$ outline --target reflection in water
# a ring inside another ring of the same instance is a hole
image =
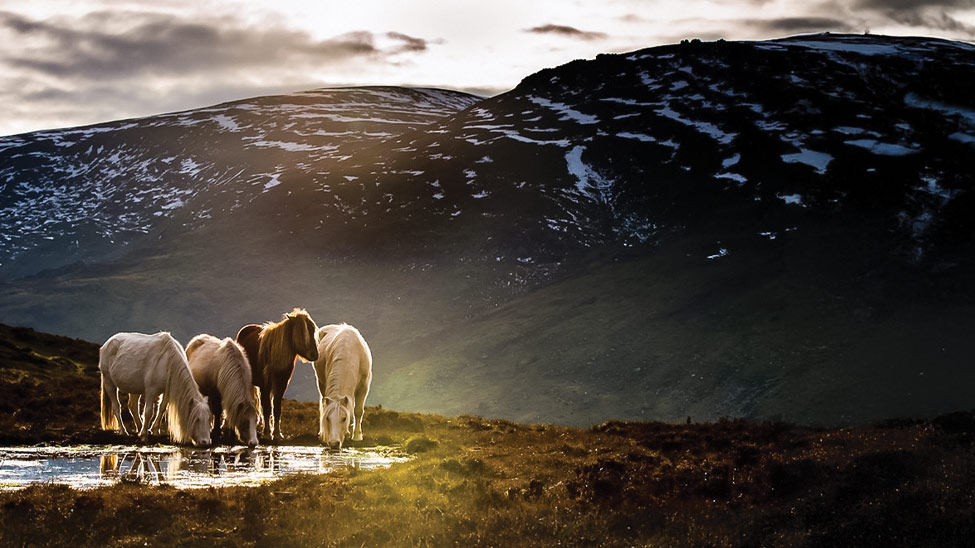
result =
[[[230,485],[257,485],[287,474],[330,471],[342,467],[369,469],[404,461],[405,457],[389,448],[376,448],[367,451],[347,450],[333,452],[321,447],[289,446],[249,448],[245,447],[220,447],[209,449],[196,449],[172,447],[98,446],[76,446],[72,447],[14,447],[0,448],[0,489],[21,487],[31,483],[45,482],[62,483],[81,488],[110,484],[121,481],[154,484],[166,483],[181,488],[193,488]]]

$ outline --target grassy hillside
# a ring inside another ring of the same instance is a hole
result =
[[[193,244],[108,265],[90,265],[19,281],[0,296],[0,308],[12,319],[100,341],[119,330],[170,331],[184,343],[199,332],[232,337],[242,324],[276,319],[296,305],[307,307],[319,324],[347,321],[358,327],[372,346],[377,374],[369,402],[397,409],[448,414],[472,413],[526,422],[590,425],[612,418],[647,420],[714,420],[721,417],[785,420],[808,424],[863,424],[893,416],[934,416],[975,405],[975,370],[965,365],[975,349],[967,327],[975,309],[972,291],[963,273],[881,264],[860,257],[858,250],[870,245],[871,234],[811,227],[769,240],[747,225],[718,242],[689,233],[648,252],[594,249],[588,257],[560,265],[452,261],[422,256],[364,256],[339,259],[300,248],[273,251],[227,240],[229,261],[211,261]],[[311,367],[300,364],[287,396],[309,402],[318,396]],[[708,260],[722,245],[731,250],[727,256]]]
[[[960,277],[874,264],[855,255],[870,242],[838,234],[813,230],[756,243],[756,233],[748,228],[719,242],[692,236],[659,248],[651,255],[594,256],[592,260],[569,266],[561,277],[445,326],[421,339],[393,345],[376,359],[385,374],[376,378],[376,392],[389,407],[449,414],[471,412],[521,421],[589,425],[613,417],[673,421],[686,419],[713,420],[723,417],[788,420],[808,424],[863,424],[894,416],[932,416],[971,407],[975,400],[975,371],[965,365],[975,350],[975,340],[966,333],[974,310],[968,281]],[[726,257],[707,259],[721,244],[732,250]]]
[[[98,425],[98,395],[99,383],[97,375],[98,346],[82,340],[45,334],[31,329],[0,324],[0,443],[8,444],[66,439],[82,430],[87,430]]]
[[[324,475],[297,475],[262,486],[179,491],[169,486],[152,487],[131,482],[84,491],[49,484],[0,493],[0,545],[7,546],[459,546],[879,546],[966,546],[975,532],[975,414],[959,413],[928,422],[903,421],[853,429],[813,429],[784,424],[737,421],[685,424],[608,422],[589,429],[523,424],[464,415],[452,418],[371,408],[366,413],[364,445],[399,443],[415,458],[390,469],[360,472],[351,469]],[[3,348],[16,350],[2,354],[6,405],[23,409],[64,383],[75,383],[76,398],[64,403],[48,401],[49,413],[36,416],[20,442],[45,440],[56,423],[67,440],[82,433],[90,418],[67,412],[68,422],[60,422],[61,410],[77,410],[76,402],[94,403],[91,344],[3,326]],[[314,439],[316,411],[312,403],[288,402],[284,423],[297,441]],[[3,423],[4,435],[24,427]],[[49,356],[43,363],[30,356]]]

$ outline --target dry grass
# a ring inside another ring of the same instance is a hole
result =
[[[813,429],[784,424],[723,421],[708,424],[608,423],[589,429],[517,424],[468,416],[452,418],[368,408],[363,445],[400,444],[415,455],[412,460],[385,470],[292,476],[260,487],[184,490],[127,483],[85,491],[45,484],[0,494],[0,545],[7,546],[570,546],[968,546],[975,533],[975,417],[960,413],[929,422],[906,422],[853,429]],[[284,426],[293,443],[314,443],[318,410],[313,403],[286,402]],[[81,419],[67,422],[61,441],[97,438]],[[52,413],[19,435],[49,436]],[[4,394],[17,395],[15,388],[38,378],[26,375]],[[40,394],[57,375],[36,384]],[[24,405],[28,400],[5,400],[6,405]],[[4,372],[25,370],[6,366]]]

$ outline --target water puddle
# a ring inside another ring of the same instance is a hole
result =
[[[113,484],[123,480],[155,485],[166,484],[179,488],[197,488],[262,484],[285,475],[300,473],[320,473],[342,468],[370,469],[387,467],[394,463],[406,461],[407,457],[391,448],[378,447],[366,450],[344,449],[338,452],[315,446],[270,446],[251,449],[246,447],[219,447],[208,449],[194,449],[169,446],[153,446],[86,445],[63,447],[0,447],[0,490],[21,488],[33,483],[57,483],[83,489]]]

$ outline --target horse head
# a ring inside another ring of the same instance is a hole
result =
[[[317,326],[308,313],[303,309],[296,308],[290,313],[285,314],[285,320],[288,321],[290,327],[291,341],[295,352],[306,361],[314,361],[318,359],[318,350],[315,335],[317,330]]]
[[[238,404],[242,409],[239,411],[237,424],[234,425],[235,432],[240,443],[252,447],[256,446],[258,442],[257,431],[257,411],[255,405],[251,402],[241,402]]]
[[[213,416],[210,411],[209,407],[208,398],[205,397],[194,403],[190,413],[190,440],[193,445],[198,447],[211,445],[211,438],[210,434],[213,420]]]
[[[322,443],[331,448],[340,449],[346,435],[350,433],[351,423],[353,415],[353,400],[349,395],[338,398],[326,397],[321,411],[319,436]]]

